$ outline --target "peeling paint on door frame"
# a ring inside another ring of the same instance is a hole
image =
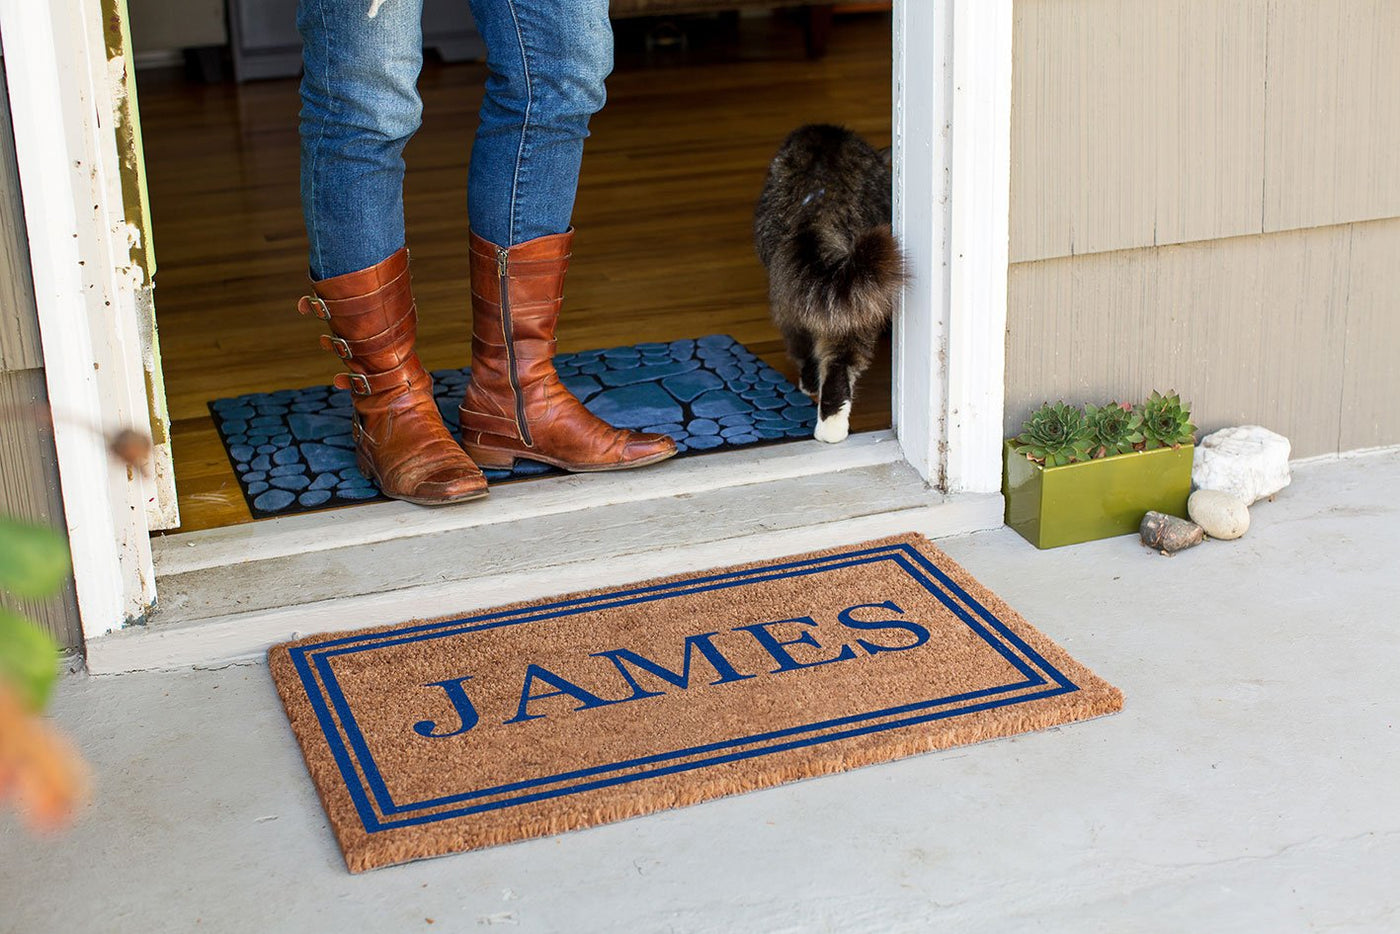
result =
[[[170,424],[160,353],[159,333],[155,312],[155,275],[157,271],[145,163],[126,0],[101,0],[108,85],[115,112],[114,129],[119,160],[119,177],[123,217],[117,235],[125,234],[129,249],[130,264],[119,270],[129,279],[134,294],[153,446],[151,465],[155,493],[147,505],[147,521],[149,530],[173,529],[179,525]]]

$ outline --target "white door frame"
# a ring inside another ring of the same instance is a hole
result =
[[[47,383],[78,604],[85,638],[140,620],[155,600],[155,578],[146,512],[156,492],[150,478],[109,456],[106,439],[122,428],[151,432],[136,302],[139,277],[134,278],[122,200],[112,83],[109,74],[99,0],[0,0],[0,26]]]
[[[1008,268],[1012,51],[1012,0],[895,0],[894,66],[895,226],[913,272],[895,328],[893,419],[907,459],[926,479],[949,492],[990,493],[1000,490]]]
[[[116,230],[123,218],[111,99],[101,24],[101,0],[0,0],[0,17],[49,391],[56,413],[55,435],[84,635],[98,637],[139,618],[155,603],[156,585],[145,518],[151,482],[114,464],[92,426],[148,428],[135,304]],[[904,457],[932,484],[950,493],[994,493],[1000,486],[1008,232],[1012,0],[894,0],[895,228],[907,252],[912,278],[895,324],[892,415]],[[739,485],[753,474],[746,470],[715,483]]]

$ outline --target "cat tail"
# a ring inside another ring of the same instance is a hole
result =
[[[903,254],[888,224],[871,227],[848,239],[826,227],[813,225],[799,231],[794,239],[794,272],[801,278],[812,308],[825,307],[833,314],[843,317],[866,317],[878,309],[891,307],[906,279],[906,268]]]

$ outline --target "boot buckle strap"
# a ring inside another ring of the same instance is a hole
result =
[[[512,416],[504,416],[468,408],[464,405],[459,408],[459,424],[464,431],[473,430],[523,442],[523,437],[516,419]]]
[[[346,389],[356,396],[367,396],[377,392],[400,388],[412,388],[416,379],[421,376],[426,380],[427,375],[415,355],[395,366],[385,371],[368,373],[354,372],[336,374],[334,384],[337,388]]]
[[[358,373],[342,373],[336,375],[333,382],[336,387],[342,389],[348,389],[353,395],[362,396],[369,396],[372,392],[372,385],[367,375]]]
[[[300,298],[297,305],[298,312],[303,315],[313,314],[318,318],[328,321],[332,318],[329,309],[325,301],[318,296],[312,295],[305,295]]]
[[[355,339],[348,339],[333,335],[322,335],[320,341],[322,348],[335,353],[343,360],[349,360],[356,356],[366,356],[383,351],[412,336],[416,328],[416,306],[411,306],[408,313],[380,332],[365,338]]]
[[[351,359],[354,356],[350,346],[350,342],[337,336],[329,335],[321,335],[320,342],[323,349],[334,352],[337,356],[343,360]]]

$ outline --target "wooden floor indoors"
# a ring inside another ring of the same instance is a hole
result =
[[[796,376],[767,317],[766,280],[751,243],[751,212],[769,160],[785,133],[804,122],[842,122],[883,146],[890,136],[890,23],[887,13],[838,17],[827,57],[814,61],[804,58],[800,27],[782,15],[696,29],[688,50],[650,54],[633,23],[619,29],[618,67],[609,82],[609,104],[593,122],[575,214],[577,233],[559,342],[566,351],[728,332],[791,377]],[[155,72],[141,74],[139,86],[158,262],[157,312],[171,416],[183,531],[252,521],[205,404],[220,396],[328,383],[340,367],[316,345],[317,323],[297,316],[294,302],[306,290],[305,237],[298,198],[297,81],[286,80],[210,86]],[[406,214],[420,319],[419,353],[430,370],[468,364],[465,171],[485,70],[481,64],[429,64],[423,73],[424,125],[407,150]],[[889,425],[889,355],[885,352],[860,387],[852,429],[869,431]]]

